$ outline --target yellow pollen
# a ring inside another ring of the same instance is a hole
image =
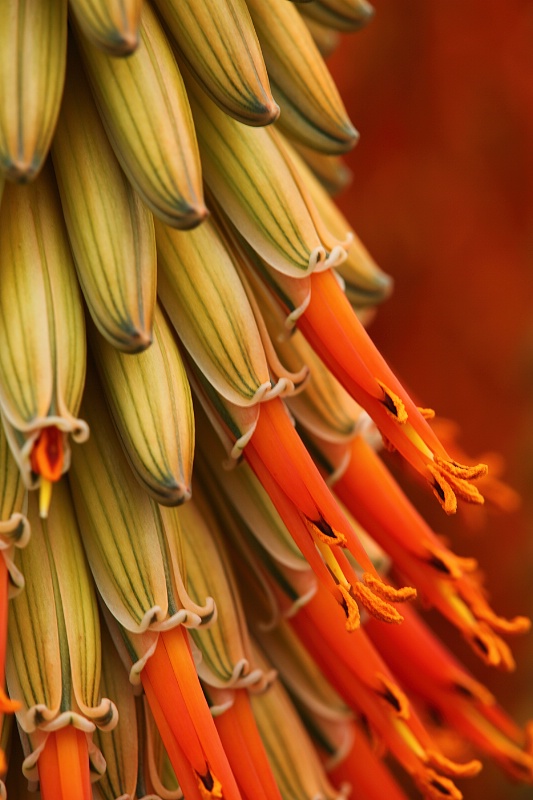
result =
[[[383,402],[388,414],[398,423],[403,424],[407,421],[408,417],[403,401],[384,384],[381,381],[377,380],[377,382],[383,391],[385,396]]]
[[[473,777],[477,775],[482,768],[481,762],[475,758],[464,764],[459,764],[447,758],[443,755],[437,752],[428,750],[427,752],[428,762],[433,766],[450,776],[457,777]]]
[[[404,620],[399,612],[390,604],[376,595],[370,587],[358,582],[351,587],[351,593],[355,600],[361,604],[368,612],[372,616],[381,621],[391,623],[400,623]]]
[[[315,539],[330,546],[338,545],[339,546],[346,546],[346,538],[343,533],[332,528],[328,528],[331,530],[331,534],[324,533],[313,521],[305,517],[305,523]]]
[[[454,514],[457,510],[457,499],[453,490],[449,483],[442,475],[438,468],[430,464],[426,465],[428,471],[433,478],[432,488],[434,493],[445,512],[449,515]]]
[[[360,614],[357,604],[349,592],[342,586],[337,586],[342,596],[343,600],[342,604],[347,617],[346,624],[346,628],[348,632],[352,632],[356,630],[360,627]]]
[[[393,602],[404,602],[415,599],[417,595],[416,589],[412,587],[403,587],[399,589],[386,584],[379,578],[368,572],[363,574],[363,580],[366,586],[370,588],[372,592],[383,600]]]
[[[452,476],[469,480],[473,480],[482,477],[487,474],[488,470],[487,465],[481,463],[473,466],[468,466],[462,465],[450,459],[444,459],[436,455],[435,454],[434,459],[435,464],[444,472]]]
[[[44,519],[48,517],[48,515],[52,493],[52,482],[41,475],[39,490],[39,516]]]
[[[422,417],[426,420],[430,420],[435,418],[436,414],[436,412],[431,408],[424,408],[418,407],[418,410]]]
[[[350,590],[351,585],[346,578],[333,553],[328,544],[320,541],[316,541],[316,545],[324,560],[329,570],[334,577],[337,583],[348,591]]]
[[[435,771],[431,769],[425,769],[413,776],[423,795],[426,800],[442,800],[443,797],[449,800],[463,800],[463,795],[449,778],[441,776]]]
[[[383,684],[385,691],[382,696],[385,700],[394,710],[397,717],[403,719],[408,719],[410,715],[409,706],[409,702],[406,696],[395,683],[386,676],[381,673],[377,673],[376,676],[379,681]]]
[[[200,794],[203,800],[223,800],[224,796],[222,786],[218,779],[209,771],[203,776],[198,775],[198,783]]]

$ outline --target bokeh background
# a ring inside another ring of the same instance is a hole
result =
[[[459,423],[459,444],[474,459],[491,450],[502,455],[506,480],[521,494],[521,507],[504,514],[463,507],[455,518],[447,519],[433,499],[409,480],[409,491],[435,530],[448,536],[457,553],[477,556],[485,573],[494,609],[506,615],[533,614],[533,2],[524,0],[374,0],[376,16],[365,30],[345,38],[329,63],[361,140],[347,160],[353,172],[353,183],[339,198],[343,209],[380,266],[396,280],[393,296],[380,309],[370,328],[372,338],[422,404]],[[514,675],[495,673],[476,661],[454,632],[436,619],[441,634],[520,722],[533,717],[533,634],[511,641],[518,667]],[[487,765],[478,779],[460,782],[467,800],[533,799],[533,788],[511,785],[494,766]]]

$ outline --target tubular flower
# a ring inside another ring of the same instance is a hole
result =
[[[383,759],[390,753],[427,800],[461,800],[455,781],[478,773],[480,761],[455,762],[417,714],[410,695],[439,716],[442,725],[503,765],[510,776],[533,783],[531,744],[487,692],[441,646],[408,608],[417,593],[454,623],[489,664],[512,668],[512,654],[498,635],[527,629],[525,617],[507,621],[491,612],[473,562],[450,552],[404,497],[372,448],[379,434],[423,475],[449,514],[460,497],[477,506],[484,500],[471,481],[484,478],[485,468],[455,462],[369,338],[362,324],[392,286],[329,196],[348,182],[349,172],[339,158],[358,138],[324,60],[342,33],[368,22],[373,11],[365,0],[76,0],[18,1],[0,21],[0,798],[27,797],[30,789],[45,800],[342,800],[404,800]]]

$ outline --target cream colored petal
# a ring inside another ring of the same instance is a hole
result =
[[[189,498],[194,449],[194,421],[190,388],[180,354],[170,328],[162,312],[158,309],[155,316],[152,346],[145,352],[133,358],[116,350],[92,328],[91,333],[92,348],[108,403],[123,447],[136,476],[143,487],[155,500],[166,505],[178,504]]]
[[[127,59],[118,59],[100,52],[79,34],[77,38],[87,72],[103,121],[117,157],[134,187],[152,211],[168,224],[181,228],[190,228],[201,222],[207,213],[203,201],[200,164],[193,124],[186,92],[173,55],[160,24],[147,2],[143,6],[139,48]]]
[[[7,422],[6,431],[27,483],[31,483],[29,456],[32,441],[43,426],[53,425],[82,439],[88,434],[86,423],[76,418],[84,384],[86,344],[82,304],[71,256],[52,170],[49,164],[34,183],[25,186],[7,185],[0,210],[0,260],[3,266],[0,290],[0,406]]]
[[[159,292],[160,298],[181,340],[204,375],[221,395],[231,402],[241,406],[253,405],[263,399],[271,388],[266,358],[254,316],[231,254],[213,223],[209,220],[197,230],[184,234],[156,221],[156,235],[159,263]]]
[[[346,32],[356,31],[363,27],[371,20],[374,13],[374,9],[367,0],[316,0],[312,3],[306,4],[301,8],[303,14],[320,23],[339,31]]]
[[[67,228],[79,279],[92,317],[101,332],[115,347],[128,352],[137,352],[146,348],[151,342],[152,324],[156,295],[156,250],[152,215],[142,202],[121,169],[107,137],[75,50],[71,48],[64,98],[52,149],[54,164]]]
[[[142,0],[70,0],[70,7],[84,35],[95,45],[111,55],[117,56],[130,54],[136,49],[139,43],[139,25],[142,6]]]
[[[279,128],[310,147],[331,154],[348,152],[357,141],[358,135],[349,119],[334,82],[306,26],[294,5],[286,0],[247,0],[266,62],[275,98],[279,102],[281,111]]]
[[[223,110],[245,124],[264,125],[271,123],[278,117],[279,110],[271,95],[268,76],[259,44],[245,0],[166,0],[156,0],[156,5],[167,25],[181,54],[198,81]]]
[[[11,180],[29,181],[35,178],[45,162],[59,111],[65,74],[67,42],[67,0],[50,0],[36,3],[32,0],[19,0],[4,6],[0,19],[0,167]]]

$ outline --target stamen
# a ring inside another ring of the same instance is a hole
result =
[[[431,420],[435,418],[436,414],[435,410],[431,408],[426,408],[418,407],[418,410],[422,417],[426,420]]]
[[[382,621],[390,623],[401,623],[404,619],[394,607],[377,596],[370,588],[359,582],[351,586],[351,593],[355,600],[361,604],[368,612],[372,616]]]
[[[468,480],[472,480],[486,475],[488,471],[487,465],[481,463],[473,466],[468,466],[462,465],[451,459],[445,459],[435,454],[434,459],[435,464],[444,472],[452,476]]]
[[[426,769],[414,775],[415,780],[426,800],[441,800],[444,798],[451,800],[463,800],[463,795],[449,778],[444,777],[440,775],[432,769]]]
[[[334,530],[324,519],[316,520],[318,521],[311,520],[306,517],[305,520],[307,526],[315,538],[330,546],[336,545],[345,546],[347,541],[346,538],[342,532]]]
[[[198,775],[198,783],[201,796],[204,800],[212,800],[223,799],[222,787],[219,781],[209,771],[204,775]]]
[[[356,630],[360,627],[360,613],[356,602],[349,592],[343,586],[339,586],[338,588],[343,598],[343,602],[342,604],[347,617],[346,626],[347,631],[352,632]]]
[[[436,751],[427,750],[427,754],[429,763],[433,766],[442,771],[447,775],[454,777],[474,777],[483,769],[480,760],[474,759],[464,764],[459,764],[447,758]]]
[[[449,483],[444,478],[438,469],[431,464],[427,464],[426,468],[433,478],[432,488],[435,495],[439,501],[445,512],[449,515],[456,513],[457,509],[457,499],[453,490]]]
[[[410,718],[409,702],[405,694],[400,690],[398,686],[394,683],[386,676],[379,672],[376,677],[383,685],[385,690],[381,696],[385,699],[388,704],[393,708],[399,718],[406,720]]]
[[[379,577],[376,577],[370,573],[363,573],[363,582],[372,590],[372,592],[383,600],[391,602],[404,602],[415,599],[417,595],[416,589],[412,587],[403,587],[399,589],[384,583]]]
[[[383,404],[391,417],[396,421],[401,424],[405,423],[407,421],[408,417],[403,401],[383,383],[376,379],[384,394]]]

